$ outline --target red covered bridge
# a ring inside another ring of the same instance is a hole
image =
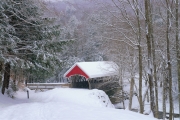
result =
[[[65,77],[69,78],[75,76],[73,77],[77,79],[75,79],[71,78],[72,84],[72,88],[74,84],[83,84],[87,86],[88,83],[88,86],[91,90],[91,84],[94,78],[100,78],[109,76],[113,76],[118,75],[118,68],[119,68],[117,64],[111,61],[98,61],[94,62],[78,62],[73,65],[64,75],[64,77]],[[78,77],[81,76],[83,77]]]

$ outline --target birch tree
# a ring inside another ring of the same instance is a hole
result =
[[[105,4],[104,7],[105,11],[107,11],[109,16],[112,16],[112,21],[106,21],[102,19],[99,18],[97,21],[102,23],[105,26],[107,26],[106,29],[108,34],[102,35],[103,40],[107,41],[108,46],[113,46],[109,48],[110,55],[108,57],[112,59],[110,60],[115,60],[119,65],[120,66],[125,67],[124,72],[129,72],[128,69],[129,65],[124,65],[129,62],[125,59],[126,60],[125,64],[124,61],[122,66],[120,63],[122,63],[119,61],[123,61],[122,57],[123,56],[127,56],[126,52],[124,52],[124,46],[128,46],[133,48],[137,53],[138,51],[138,67],[136,66],[138,68],[139,80],[138,99],[140,107],[140,113],[144,113],[144,108],[142,94],[142,75],[143,65],[142,58],[143,54],[141,48],[142,50],[142,46],[144,46],[145,41],[142,41],[143,37],[144,37],[142,32],[144,27],[143,23],[144,15],[142,9],[143,9],[142,4],[140,6],[140,2],[136,0],[120,1],[112,0],[113,4],[112,6],[105,7],[107,6]],[[132,72],[136,69],[132,69],[131,73]],[[114,57],[109,57],[112,56]],[[126,57],[125,57],[124,58],[128,58]]]
[[[139,86],[138,97],[140,108],[140,113],[143,113],[144,111],[144,107],[143,103],[144,105],[142,98],[143,100],[142,95],[142,76],[143,72],[142,74],[143,69],[142,54],[142,27],[143,29],[142,23],[143,17],[142,10],[142,6],[140,6],[139,1],[135,0],[128,0],[126,5],[125,3],[126,2],[120,2],[123,6],[124,7],[117,6],[117,4],[113,1],[116,6],[117,7],[119,8],[122,15],[126,21],[128,25],[129,25],[132,30],[132,32],[136,37],[135,42],[137,46],[138,52],[138,62],[139,62],[138,66],[139,70],[138,69],[139,73]],[[130,6],[132,10],[131,10],[134,15],[132,15],[130,18],[128,14],[131,14],[126,11],[128,11],[125,6],[127,6],[125,5]],[[134,16],[134,20],[132,20],[132,16]]]

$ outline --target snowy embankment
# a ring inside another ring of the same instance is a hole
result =
[[[89,90],[79,89],[61,88],[57,88],[59,89],[50,90],[45,92],[41,92],[35,93],[34,91],[30,91],[30,99],[27,99],[27,97],[26,92],[17,92],[16,97],[15,99],[7,98],[6,96],[0,95],[0,110],[1,114],[0,116],[0,120],[121,120],[156,120],[151,116],[147,116],[125,110],[123,110],[115,109],[114,107],[109,100],[108,96],[102,91],[100,90]]]

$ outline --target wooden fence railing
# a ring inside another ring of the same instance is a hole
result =
[[[70,87],[70,83],[27,83],[27,87],[32,90],[37,90],[40,89],[38,90],[48,89],[61,88],[69,88]]]

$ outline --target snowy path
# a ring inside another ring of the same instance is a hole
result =
[[[96,90],[63,89],[55,89],[54,90],[46,91],[48,92],[35,93],[31,91],[30,96],[31,94],[30,99],[26,99],[26,94],[23,92],[19,92],[16,99],[14,100],[10,100],[3,103],[5,103],[12,102],[6,106],[5,105],[1,111],[0,120],[156,120],[150,116],[140,115],[140,114],[124,110],[120,110],[116,109],[113,108],[111,103],[109,103],[109,100],[106,95],[102,91]],[[10,99],[8,98],[3,98],[6,99]],[[21,103],[19,102],[17,101],[21,101]],[[2,104],[0,104],[1,108]],[[1,99],[0,102],[2,101]]]

